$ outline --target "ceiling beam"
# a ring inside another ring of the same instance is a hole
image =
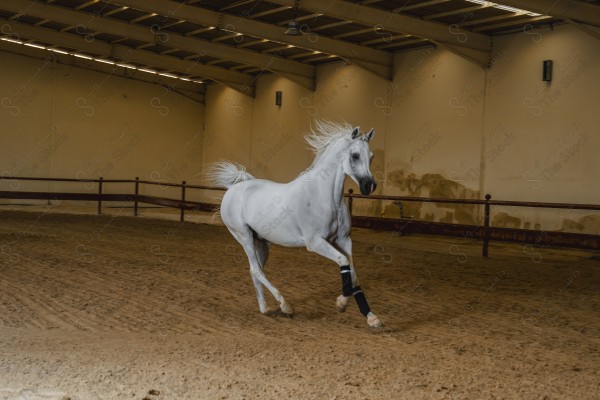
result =
[[[255,13],[253,14],[249,14],[248,17],[252,19],[261,17],[284,11],[290,9],[290,7],[285,6],[281,6],[283,7],[280,7]]]
[[[80,10],[85,8],[89,6],[99,2],[99,0],[90,0],[86,2],[75,7],[75,10]]]
[[[490,22],[494,22],[507,19],[515,19],[515,17],[521,17],[527,14],[528,12],[523,10],[518,12],[510,13],[503,14],[485,18],[477,19],[467,19],[466,21],[455,24],[460,27],[467,26],[482,24]]]
[[[313,51],[336,55],[350,62],[359,61],[368,63],[376,73],[389,79],[392,73],[392,55],[386,52],[355,44],[309,33],[305,35],[296,36],[284,35],[285,28],[264,22],[256,21],[236,15],[221,13],[193,6],[184,5],[176,1],[152,0],[105,0],[105,2],[137,9],[142,11],[155,13],[172,18],[179,18],[198,25],[213,26],[247,35],[287,44]]]
[[[206,89],[206,85],[172,79],[158,75],[145,73],[119,67],[115,65],[106,64],[74,57],[70,55],[57,53],[8,42],[0,41],[0,52],[7,52],[37,59],[41,59],[47,62],[56,62],[60,64],[103,73],[112,76],[144,82],[159,85],[168,90],[171,90],[199,102],[204,103],[204,97]]]
[[[276,24],[281,26],[286,25],[290,24],[288,23],[294,20],[298,22],[309,20],[315,20],[322,15],[319,13],[315,14],[309,14],[302,16],[298,16],[294,18],[289,19],[276,22]]]
[[[351,23],[351,21],[341,20],[343,21],[339,21],[322,25],[317,26],[315,27],[311,27],[311,32],[317,32],[319,31],[337,27],[340,26],[346,25]]]
[[[125,62],[141,64],[147,67],[156,67],[188,75],[196,75],[211,79],[231,87],[246,94],[252,93],[254,77],[237,72],[209,66],[191,61],[185,61],[174,57],[162,56],[158,54],[129,47],[107,43],[98,40],[88,41],[83,36],[59,32],[51,29],[36,27],[27,24],[10,21],[5,21],[3,25],[5,32],[10,32],[11,36],[21,39],[30,39],[45,43],[49,43],[66,48],[101,56],[108,57]]]
[[[521,29],[523,29],[529,24],[545,20],[552,19],[553,17],[546,15],[510,20],[489,25],[483,25],[478,27],[474,27],[472,31],[489,31],[500,28],[504,28],[514,26],[521,26]]]
[[[128,7],[119,7],[121,8],[117,8],[111,11],[108,11],[102,14],[103,17],[106,17],[119,13],[128,9]]]
[[[145,20],[149,19],[155,16],[156,15],[152,13],[148,13],[148,14],[143,15],[135,18],[129,21],[131,23],[136,23],[141,22]]]
[[[376,39],[366,40],[368,41],[361,42],[361,45],[368,45],[382,43],[389,43],[393,41],[401,39],[409,38],[411,37],[410,35],[400,34],[401,35],[384,36],[380,38]]]
[[[243,0],[231,4],[220,9],[222,11],[229,9],[235,8],[243,5],[248,4],[255,2],[255,0]]]
[[[428,43],[427,39],[417,38],[416,39],[412,39],[398,42],[394,42],[387,44],[379,46],[379,48],[385,49],[403,46],[420,43]]]
[[[148,26],[137,25],[113,19],[107,19],[87,13],[79,12],[68,9],[45,5],[35,1],[25,0],[4,0],[0,5],[0,9],[8,10],[23,15],[28,15],[76,26],[83,25],[86,30],[95,30],[119,36],[126,37],[148,43],[159,43],[164,46],[172,47],[217,58],[256,66],[264,70],[295,77],[295,81],[310,89],[314,89],[315,67],[306,64],[256,52],[194,38],[187,37],[170,32],[163,32],[158,29],[151,30]]]
[[[335,39],[348,37],[360,35],[366,33],[373,32],[377,31],[372,27],[367,27],[369,28],[366,28],[355,30],[350,31],[332,36]]]
[[[415,9],[417,9],[430,6],[448,2],[451,0],[430,0],[432,1],[427,1],[420,3],[419,3],[412,5],[408,5],[396,8],[394,11],[397,12],[403,12]]]
[[[469,15],[469,13],[480,10],[488,8],[493,6],[493,4],[487,3],[486,4],[476,5],[468,7],[447,11],[434,14],[427,15],[423,17],[424,20],[428,20],[441,18],[458,14],[462,14]]]
[[[600,6],[581,1],[567,0],[513,0],[497,0],[496,3],[526,10],[546,15],[550,15],[555,17],[600,27]]]
[[[320,0],[301,0],[300,9],[313,13],[320,13],[343,20],[349,20],[369,26],[380,27],[387,31],[407,34],[426,39],[459,55],[466,59],[483,67],[487,67],[489,63],[490,51],[490,38],[486,35],[463,30],[456,26],[452,28],[444,24],[412,17],[402,14],[360,5],[346,1],[335,0],[325,3]],[[271,3],[282,5],[294,5],[294,0],[270,0]]]
[[[217,29],[213,26],[207,26],[209,27],[205,27],[193,30],[185,33],[184,36],[191,36],[202,33],[212,30]]]
[[[251,41],[250,41],[237,45],[236,47],[242,48],[247,47],[249,47],[264,43],[269,41],[266,39],[259,39]]]
[[[567,20],[569,23],[575,26],[584,32],[599,40],[600,40],[600,31],[597,30],[593,28],[588,25],[582,24],[572,20]]]

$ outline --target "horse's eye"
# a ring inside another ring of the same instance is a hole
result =
[[[359,154],[357,153],[353,153],[352,155],[352,159],[354,160],[358,160],[359,158]]]

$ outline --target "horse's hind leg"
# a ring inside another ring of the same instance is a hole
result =
[[[290,304],[284,298],[274,286],[268,281],[263,272],[262,268],[264,264],[261,265],[261,259],[265,262],[268,254],[268,248],[262,247],[264,245],[259,243],[257,248],[257,242],[263,242],[265,247],[269,245],[260,239],[255,238],[255,233],[248,227],[244,233],[232,232],[237,240],[241,243],[248,257],[250,266],[250,270],[257,293],[257,297],[259,297],[259,306],[262,313],[266,312],[266,303],[261,303],[260,294],[263,288],[258,285],[263,284],[272,294],[279,303],[281,311],[285,314],[292,315],[294,311]],[[258,255],[262,255],[260,259]],[[263,299],[264,302],[264,294]]]
[[[269,245],[267,241],[260,239],[254,235],[254,245],[256,256],[260,269],[262,270],[267,262],[269,249]],[[259,305],[260,312],[264,314],[268,311],[267,305],[264,297],[263,286],[259,279],[253,274],[251,274],[255,288]]]
[[[263,288],[261,283],[259,279],[253,275],[252,276],[253,284],[254,284],[256,292],[259,305],[259,309],[262,314],[264,314],[268,312],[268,310],[266,302],[264,297]]]

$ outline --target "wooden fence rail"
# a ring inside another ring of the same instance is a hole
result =
[[[401,235],[406,234],[430,234],[482,240],[482,256],[488,257],[490,241],[525,243],[530,245],[567,247],[600,250],[600,235],[586,234],[557,231],[550,231],[504,228],[490,226],[492,207],[496,206],[600,211],[600,205],[511,201],[501,200],[492,200],[488,193],[484,199],[458,199],[376,195],[367,196],[356,194],[350,189],[346,195],[353,227],[390,231],[394,231]],[[12,177],[1,176],[0,181],[9,181],[11,190],[0,192],[0,198],[11,199],[64,200],[91,201],[97,202],[98,213],[102,213],[102,202],[133,202],[133,214],[137,217],[139,203],[175,208],[180,210],[180,222],[185,220],[184,214],[186,210],[211,212],[219,208],[218,204],[191,201],[185,198],[189,189],[200,190],[225,191],[225,188],[200,185],[188,185],[185,180],[181,184],[162,181],[152,181],[136,179],[105,179],[101,177],[96,179],[19,177]],[[381,200],[400,202],[417,202],[480,205],[484,206],[483,225],[469,225],[434,222],[405,218],[385,218],[352,215],[354,199]],[[97,183],[97,191],[93,193],[20,191],[18,181],[63,182]],[[180,188],[182,193],[178,199],[140,194],[140,185]],[[132,183],[133,193],[104,193],[105,186],[109,183]]]

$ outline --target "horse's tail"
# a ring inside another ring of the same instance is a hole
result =
[[[228,188],[239,182],[254,179],[256,178],[248,173],[243,165],[224,160],[213,164],[207,169],[206,176],[210,182],[217,186],[220,186]]]

